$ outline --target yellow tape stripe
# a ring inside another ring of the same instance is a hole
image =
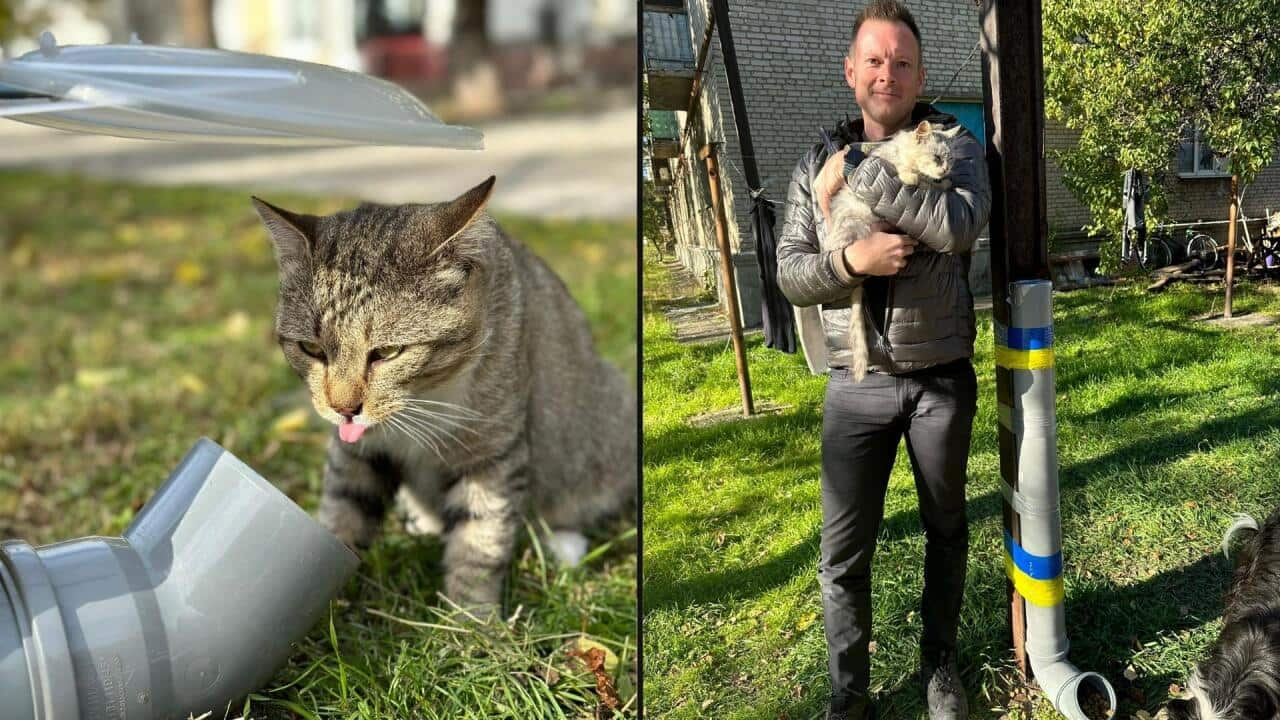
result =
[[[1064,586],[1061,576],[1051,580],[1038,580],[1029,576],[1016,567],[1006,552],[1004,558],[1006,573],[1021,596],[1029,602],[1042,607],[1052,607],[1062,604],[1064,596]]]
[[[1028,370],[1052,368],[1054,364],[1054,353],[1051,348],[1036,350],[1014,350],[1006,347],[996,346],[995,363],[999,368]]]

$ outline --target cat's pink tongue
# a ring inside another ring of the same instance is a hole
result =
[[[350,421],[346,421],[339,426],[339,433],[341,440],[347,443],[355,443],[363,435],[367,428],[367,426],[355,423]]]

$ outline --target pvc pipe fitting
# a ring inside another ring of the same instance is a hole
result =
[[[0,707],[6,720],[169,720],[212,711],[220,717],[228,705],[261,686],[290,655],[290,646],[312,627],[360,562],[357,556],[266,480],[214,442],[201,438],[120,538],[90,537],[34,548],[19,539],[0,544]]]
[[[996,328],[996,364],[1009,372],[1011,406],[998,407],[1001,424],[1013,435],[1017,489],[1002,480],[1002,492],[1020,521],[1020,537],[1015,539],[1006,526],[1006,570],[1012,582],[1026,602],[1026,650],[1033,674],[1057,710],[1070,720],[1090,720],[1083,707],[1086,690],[1105,700],[1110,711],[1115,712],[1117,701],[1113,687],[1099,674],[1079,670],[1067,660],[1068,648],[1063,600],[1061,523],[1056,442],[1056,398],[1053,348],[1052,283],[1041,280],[1012,282],[1009,287],[1010,326]]]

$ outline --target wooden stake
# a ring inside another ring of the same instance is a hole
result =
[[[1236,244],[1236,230],[1238,207],[1238,175],[1233,174],[1231,178],[1231,203],[1229,213],[1226,274],[1226,290],[1224,308],[1224,318],[1230,319],[1232,315],[1232,305],[1234,270],[1234,255]]]
[[[993,297],[993,319],[1007,327],[1010,321],[1008,285],[1019,280],[1050,279],[1047,240],[1047,210],[1044,157],[1043,72],[1040,0],[982,0],[982,28],[984,104],[988,160],[993,196],[990,224]],[[1025,651],[1025,604],[1010,582],[1008,586],[1012,650],[1021,673],[1027,677],[1029,667]],[[998,430],[1002,479],[1015,491],[1018,487],[1016,447],[1012,432],[1001,424]],[[996,368],[997,403],[1010,407],[1014,405],[1011,370]],[[1020,518],[1015,510],[1004,502],[1004,528],[1020,543]]]
[[[737,300],[736,283],[732,266],[732,252],[728,238],[727,223],[718,170],[716,142],[702,146],[698,156],[706,161],[711,197],[713,206],[722,280],[727,297],[731,336],[736,362],[742,400],[744,417],[750,417],[754,412],[751,387]]]

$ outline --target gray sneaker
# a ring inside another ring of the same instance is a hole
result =
[[[930,720],[967,720],[968,710],[965,692],[953,652],[942,651],[936,658],[922,660],[921,678],[928,707]]]
[[[839,708],[833,703],[829,708],[826,715],[826,720],[877,720],[877,715],[875,705],[869,705],[865,711],[859,714],[854,711]]]

